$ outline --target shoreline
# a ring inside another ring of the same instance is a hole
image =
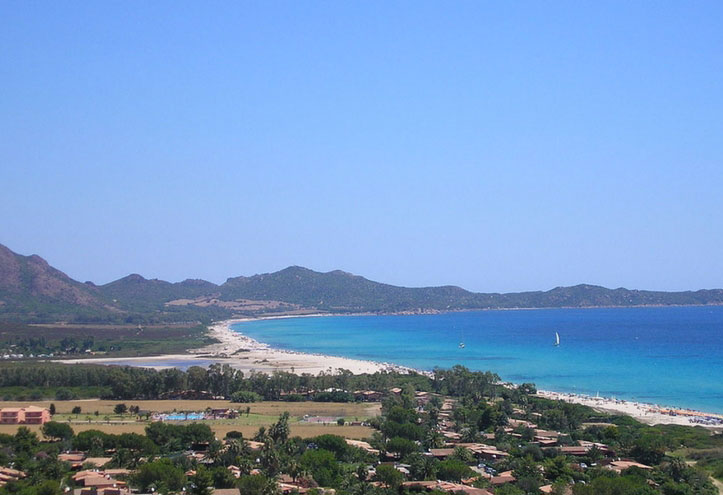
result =
[[[257,318],[242,318],[226,320],[214,323],[208,327],[208,335],[219,342],[201,348],[188,351],[188,354],[169,354],[156,356],[85,358],[54,361],[69,364],[100,364],[119,365],[128,364],[157,369],[164,369],[177,367],[176,361],[187,361],[190,366],[194,365],[189,361],[194,359],[229,365],[245,373],[259,372],[264,373],[272,373],[276,371],[285,371],[298,374],[309,373],[317,376],[320,372],[331,373],[347,370],[354,374],[360,374],[380,372],[396,372],[407,373],[421,371],[392,363],[371,361],[320,354],[313,354],[275,348],[232,330],[231,325],[238,323],[268,319],[278,319],[308,317],[337,316],[330,314],[309,314],[307,315],[285,315]]]
[[[269,373],[276,371],[286,371],[299,374],[306,373],[337,372],[342,369],[350,371],[354,374],[372,373],[386,371],[427,374],[427,371],[385,362],[368,361],[350,358],[277,349],[231,329],[233,324],[262,320],[334,316],[348,316],[323,313],[322,314],[284,315],[230,319],[214,323],[208,327],[208,335],[219,342],[181,354],[119,358],[92,358],[59,361],[67,363],[87,363],[112,364],[133,363],[138,366],[160,369],[176,367],[173,361],[194,359],[205,360],[229,365],[246,373],[254,372]],[[537,395],[543,398],[584,405],[601,412],[626,415],[646,424],[670,424],[723,429],[723,415],[681,408],[669,407],[627,400],[604,397],[593,397],[581,394],[558,392],[538,389]]]

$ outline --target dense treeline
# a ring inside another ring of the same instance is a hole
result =
[[[278,371],[270,375],[253,372],[246,374],[227,365],[213,364],[208,369],[196,366],[184,371],[177,369],[156,370],[132,367],[89,365],[68,365],[60,363],[29,363],[0,364],[0,388],[15,387],[105,387],[109,390],[107,398],[126,399],[154,399],[185,391],[206,392],[214,396],[228,398],[239,397],[238,392],[251,392],[266,400],[304,400],[308,398],[321,401],[351,401],[355,397],[348,391],[361,390],[387,390],[392,387],[412,386],[417,390],[432,391],[456,396],[468,393],[494,395],[503,389],[497,382],[499,377],[492,373],[472,373],[460,367],[454,370],[435,370],[431,379],[425,375],[389,372],[361,375],[355,375],[347,371],[336,373],[322,373],[317,376],[306,374],[299,375]]]

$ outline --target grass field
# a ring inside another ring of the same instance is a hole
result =
[[[55,404],[57,414],[69,414],[74,407],[79,406],[82,410],[81,416],[98,411],[100,415],[111,414],[115,405],[122,402],[128,406],[135,405],[139,406],[141,410],[156,412],[189,411],[202,411],[208,408],[227,408],[244,410],[248,406],[253,414],[277,416],[287,410],[291,416],[340,416],[348,418],[366,418],[379,415],[381,410],[380,403],[340,403],[267,401],[245,404],[235,403],[224,400],[136,400],[126,401],[89,399],[87,400],[59,401],[46,400],[42,401],[6,401],[0,402],[0,407],[25,407],[32,405],[48,408],[51,403]]]
[[[349,438],[359,439],[369,437],[373,430],[367,427],[311,424],[302,421],[303,416],[343,417],[348,421],[361,421],[380,414],[381,408],[380,403],[329,403],[307,402],[263,402],[247,404],[230,403],[230,401],[157,400],[153,401],[129,401],[124,403],[128,406],[138,406],[142,411],[159,412],[188,411],[203,411],[208,408],[225,408],[238,409],[243,412],[239,418],[226,420],[214,420],[202,421],[210,426],[220,439],[229,431],[241,431],[247,438],[254,435],[260,426],[268,426],[275,422],[280,414],[286,411],[290,414],[291,434],[303,437],[309,437],[327,433],[331,433]],[[148,421],[138,420],[133,414],[117,415],[112,412],[118,401],[98,400],[77,400],[68,401],[1,402],[2,407],[26,407],[30,405],[48,408],[51,402],[56,406],[55,421],[69,422],[76,432],[95,429],[110,433],[143,433]],[[14,433],[18,427],[14,425],[0,425],[0,433]],[[72,407],[81,406],[81,414],[75,415],[71,414]],[[250,407],[249,415],[245,413],[246,407]],[[31,427],[34,431],[39,431],[39,427]]]

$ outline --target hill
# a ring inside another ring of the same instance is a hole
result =
[[[32,319],[90,319],[111,314],[116,310],[104,302],[94,287],[75,281],[62,272],[52,267],[38,255],[24,256],[17,254],[0,244],[0,314],[3,319],[15,319],[19,320]]]
[[[592,285],[555,288],[551,290],[514,293],[476,293],[454,286],[412,288],[389,285],[338,270],[325,273],[294,266],[272,273],[229,278],[222,286],[203,280],[187,280],[176,283],[153,279],[149,280],[136,273],[104,285],[77,282],[36,255],[28,256],[18,255],[0,244],[0,320],[34,322],[66,321],[111,323],[205,321],[232,317],[296,312],[391,313],[487,309],[671,305],[690,305],[723,304],[723,289],[677,292],[665,292],[606,288]]]

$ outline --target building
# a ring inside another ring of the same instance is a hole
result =
[[[24,424],[44,424],[52,419],[49,410],[47,409],[34,406],[30,406],[24,409],[24,415],[25,417]]]
[[[48,409],[32,406],[24,408],[4,408],[0,409],[0,424],[28,424],[41,425],[51,420],[50,413]]]
[[[25,478],[26,474],[24,472],[7,467],[0,467],[0,487],[11,481],[16,481]]]
[[[22,424],[24,421],[24,409],[20,408],[2,408],[0,411],[0,424]]]

